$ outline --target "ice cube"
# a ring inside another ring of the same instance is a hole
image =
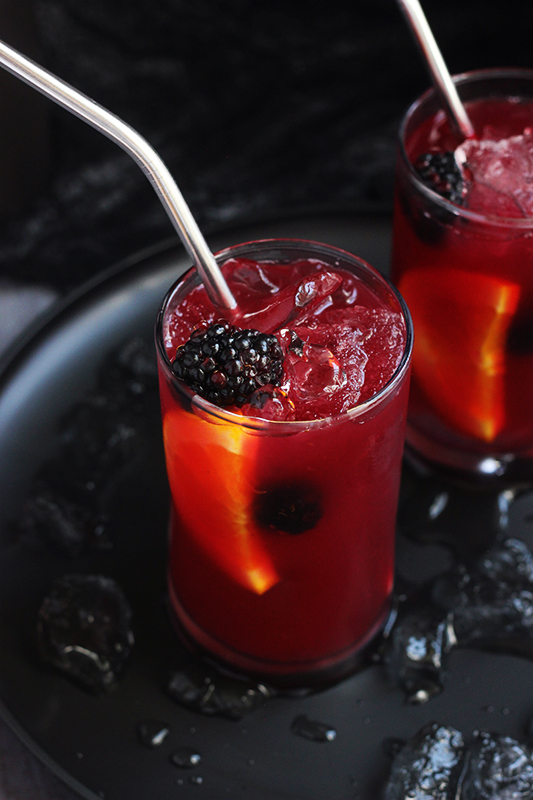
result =
[[[391,634],[389,648],[385,655],[385,660],[389,674],[404,690],[407,701],[413,704],[422,704],[442,691],[442,675],[446,655],[450,648],[448,621],[441,611],[427,604],[422,604],[414,611],[401,615]]]
[[[301,350],[301,355],[292,351],[287,354],[284,363],[284,377],[282,387],[284,391],[289,392],[294,402],[297,415],[300,419],[309,419],[325,417],[338,413],[342,410],[347,382],[347,375],[332,352],[327,348],[312,344],[303,343]]]
[[[279,289],[278,279],[270,277],[267,269],[257,262],[251,259],[241,258],[237,259],[233,258],[226,261],[224,266],[226,278],[232,282],[232,289],[235,295],[241,294],[247,297],[254,296],[262,297],[277,292]]]
[[[533,797],[533,753],[530,745],[522,743],[508,736],[476,731],[466,746],[462,734],[454,728],[433,722],[421,728],[405,745],[399,744],[393,752],[394,758],[389,779],[385,788],[384,800],[407,800],[412,797],[421,800],[522,800]]]
[[[495,733],[475,732],[469,752],[468,768],[462,784],[461,800],[494,800],[500,798],[507,800],[522,800],[533,797],[533,754],[530,747],[507,736],[501,736]]]
[[[384,800],[406,800],[410,798],[418,800],[456,800],[458,782],[460,775],[464,750],[463,736],[459,731],[451,727],[432,722],[425,726],[410,740],[404,746],[395,757],[392,765],[390,777],[384,792]]]
[[[452,612],[455,636],[459,645],[493,649],[497,648],[533,657],[533,555],[525,543],[512,537],[498,543],[471,567],[459,565],[437,581],[433,589],[433,599],[444,610]]]
[[[251,680],[231,677],[200,661],[192,662],[172,675],[168,688],[170,696],[181,705],[209,716],[217,715],[234,720],[240,719],[246,714],[264,705],[270,697],[274,696],[273,691],[260,683],[256,683]]]
[[[85,688],[95,691],[113,688],[122,673],[134,642],[133,634],[131,630],[131,610],[121,589],[114,580],[100,575],[70,574],[56,580],[40,608],[38,619],[38,634],[40,653],[43,660],[59,669]]]
[[[310,344],[303,344],[303,353],[301,357],[294,353],[290,353],[286,360],[286,371],[297,399],[317,399],[323,394],[332,395],[346,385],[346,376],[338,361],[329,349]]]
[[[17,530],[22,541],[29,544],[43,542],[61,554],[74,558],[87,550],[111,549],[112,544],[106,534],[106,518],[100,514],[96,514],[81,506],[71,502],[60,495],[46,488],[42,488],[26,500],[17,523]]]
[[[522,540],[509,538],[499,542],[472,564],[460,563],[414,595],[405,611],[401,612],[389,638],[385,658],[390,676],[405,690],[408,701],[415,703],[424,702],[440,691],[447,654],[455,647],[474,647],[492,652],[497,651],[511,653],[533,659],[533,554]]]
[[[341,286],[343,280],[340,276],[324,270],[313,273],[302,279],[298,279],[276,293],[266,294],[256,303],[251,306],[250,297],[246,299],[247,307],[253,309],[239,318],[239,324],[247,327],[254,328],[269,333],[288,326],[294,327],[320,312],[320,307],[326,307],[332,303],[331,294]]]
[[[529,130],[525,133],[496,141],[486,139],[480,140],[468,139],[456,149],[456,158],[466,171],[471,181],[468,197],[468,205],[471,210],[493,214],[497,216],[526,217],[533,216],[533,136]]]

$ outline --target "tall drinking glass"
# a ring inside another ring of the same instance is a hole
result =
[[[169,584],[171,607],[183,638],[201,652],[208,653],[229,666],[281,684],[296,685],[339,676],[354,666],[364,645],[379,631],[389,612],[393,579],[395,524],[406,413],[412,336],[409,315],[402,299],[386,279],[360,259],[328,245],[290,240],[269,240],[234,246],[216,255],[221,266],[233,258],[280,264],[312,259],[349,272],[376,297],[387,314],[391,310],[405,326],[405,340],[398,364],[386,386],[360,405],[332,417],[300,421],[269,421],[223,409],[196,395],[172,373],[169,346],[169,320],[199,281],[193,271],[173,285],[160,310],[156,330],[165,450],[172,502],[170,529]]]
[[[455,78],[456,85],[483,146],[475,157],[475,173],[470,174],[471,144],[457,152],[464,171],[466,194],[451,199],[424,180],[414,166],[422,153],[452,151],[459,145],[450,131],[433,89],[411,105],[401,126],[396,178],[392,267],[392,278],[410,307],[415,333],[412,380],[407,433],[408,452],[417,460],[459,476],[529,482],[533,476],[533,224],[533,164],[525,165],[533,150],[529,139],[533,122],[533,70],[494,69],[470,73]]]

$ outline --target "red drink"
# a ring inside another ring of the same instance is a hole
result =
[[[410,448],[423,460],[461,472],[530,478],[533,449],[533,136],[533,72],[495,69],[460,77],[456,84],[476,132],[476,139],[460,144],[451,131],[432,91],[411,107],[402,127],[397,173],[393,245],[393,279],[409,305],[415,330],[415,342],[407,440]],[[416,168],[422,154],[454,152],[460,178],[458,186],[454,182],[457,173],[434,184]]]
[[[220,408],[197,395],[172,373],[170,362],[194,329],[205,329],[221,318],[193,273],[173,286],[160,311],[157,333],[164,437],[173,508],[170,535],[169,581],[172,606],[182,631],[201,648],[234,667],[286,683],[296,683],[343,672],[353,665],[355,655],[381,626],[388,612],[393,579],[394,535],[407,398],[411,340],[408,316],[402,301],[382,276],[359,259],[326,245],[288,240],[273,240],[236,246],[216,256],[239,306],[238,326],[275,334],[283,352],[283,373],[278,386],[259,387],[241,407]]]

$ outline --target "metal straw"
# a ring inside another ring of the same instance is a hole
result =
[[[237,304],[223,276],[180,191],[166,166],[158,154],[140,134],[119,118],[5,43],[0,40],[0,62],[1,66],[94,127],[120,146],[136,161],[149,179],[188,253],[192,258],[212,302],[222,308],[235,309]]]
[[[455,86],[418,0],[398,0],[398,3],[410,26],[417,42],[427,63],[434,85],[444,104],[453,126],[464,139],[472,138],[476,135],[472,124],[459,97]]]

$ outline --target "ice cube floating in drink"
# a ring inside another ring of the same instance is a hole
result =
[[[456,85],[476,132],[476,138],[462,143],[455,138],[432,90],[410,107],[401,129],[395,195],[392,274],[412,313],[415,332],[411,394],[407,437],[409,451],[415,458],[464,477],[508,477],[510,481],[531,480],[533,447],[533,140],[533,70],[486,70],[457,77]]]
[[[386,279],[360,259],[328,245],[294,240],[267,240],[236,246],[216,255],[239,306],[238,327],[276,336],[283,356],[283,371],[273,383],[258,386],[243,403],[222,407],[197,394],[172,371],[176,352],[197,329],[206,332],[221,319],[192,272],[171,288],[158,317],[157,336],[164,440],[172,503],[170,530],[169,582],[171,606],[183,638],[231,667],[281,684],[300,685],[338,677],[354,666],[365,644],[378,632],[389,612],[393,578],[395,520],[406,414],[411,346],[410,319],[404,303]],[[206,360],[214,354],[208,342]]]

